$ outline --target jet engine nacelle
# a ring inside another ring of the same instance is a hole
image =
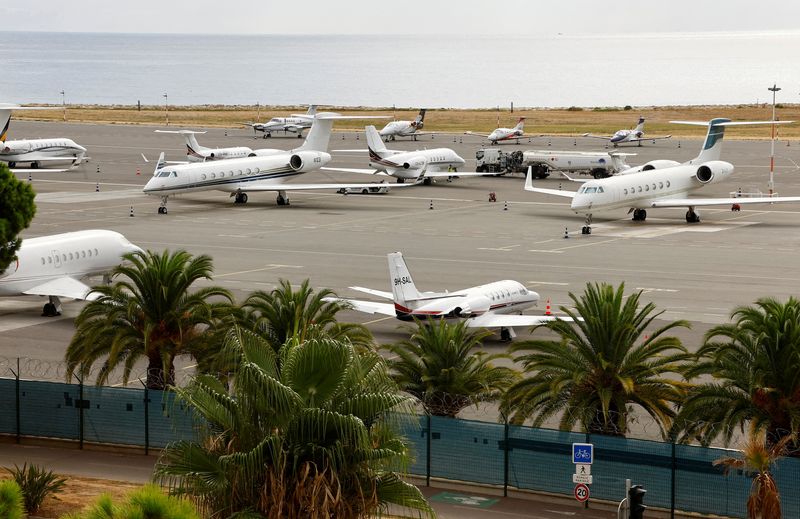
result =
[[[331,155],[325,152],[313,151],[300,151],[293,154],[290,158],[289,165],[294,171],[305,172],[320,168],[326,164],[331,160]]]
[[[469,317],[483,314],[490,309],[491,303],[487,297],[483,296],[475,296],[464,301],[457,307],[453,311],[454,315],[458,317]]]
[[[698,166],[694,176],[700,183],[705,184],[715,181],[723,180],[733,172],[733,168],[732,164],[722,161],[711,161]]]
[[[681,164],[677,161],[669,160],[654,160],[648,162],[641,166],[641,171],[646,171],[658,169],[663,169],[678,166]]]
[[[426,160],[421,157],[415,157],[404,162],[402,166],[404,170],[424,170],[426,164]]]

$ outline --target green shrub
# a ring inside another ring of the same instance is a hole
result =
[[[567,108],[567,111],[583,111],[583,108],[575,106],[569,106],[571,107]]]
[[[625,105],[623,109],[624,111],[628,111],[632,110],[632,106],[630,105]]]
[[[158,486],[152,485],[147,485],[129,494],[126,501],[120,505],[114,504],[112,498],[108,495],[101,496],[92,506],[81,512],[68,515],[62,519],[201,519],[192,504],[185,500],[164,494]]]
[[[22,519],[24,516],[23,499],[21,490],[18,484],[12,480],[0,481],[0,517],[4,519]]]
[[[29,466],[25,463],[21,468],[15,464],[13,469],[7,469],[21,490],[24,501],[24,507],[28,514],[35,514],[39,509],[44,500],[48,495],[60,492],[67,479],[57,477],[51,470],[46,470],[33,464]]]

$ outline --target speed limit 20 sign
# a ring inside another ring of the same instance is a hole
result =
[[[590,496],[590,492],[589,487],[585,484],[580,483],[576,485],[574,489],[574,496],[576,500],[580,502],[584,502],[588,500]]]

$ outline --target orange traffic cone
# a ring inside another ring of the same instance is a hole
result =
[[[552,315],[551,313],[551,309],[550,298],[547,299],[545,315],[550,316],[548,315]]]
[[[137,177],[138,176],[142,173],[140,173],[140,168],[137,168],[136,173]]]

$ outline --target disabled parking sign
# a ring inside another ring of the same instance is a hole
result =
[[[573,463],[576,464],[589,465],[593,463],[593,444],[587,443],[572,443],[572,453]]]

